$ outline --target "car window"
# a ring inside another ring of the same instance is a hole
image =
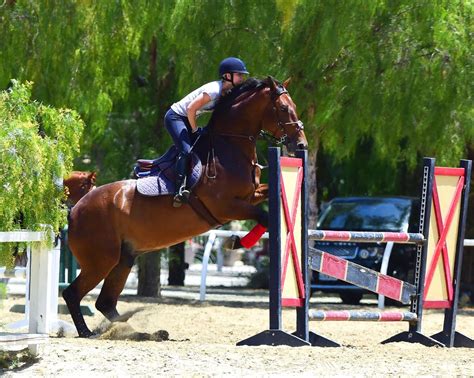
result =
[[[408,221],[411,208],[411,204],[410,200],[402,201],[375,200],[371,201],[355,201],[351,202],[347,201],[341,202],[333,201],[323,213],[318,224],[318,228],[334,230],[386,231],[399,232],[408,230]]]

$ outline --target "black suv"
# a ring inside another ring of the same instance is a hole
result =
[[[418,232],[419,214],[419,202],[416,198],[404,197],[350,197],[346,198],[336,198],[329,202],[326,208],[322,211],[316,228],[323,230],[407,232]],[[313,246],[318,249],[346,259],[379,272],[381,265],[386,243],[329,242],[325,241],[316,241]],[[407,244],[394,244],[388,265],[387,274],[413,284],[416,253],[416,246]],[[362,295],[368,291],[317,272],[313,272],[311,292],[317,291],[338,293],[345,304],[358,304],[362,298]]]

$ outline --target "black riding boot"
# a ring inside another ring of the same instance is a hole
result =
[[[182,152],[178,156],[176,163],[176,170],[175,193],[173,205],[175,207],[180,207],[182,204],[187,202],[190,194],[190,191],[186,189],[186,178],[188,170],[189,162],[190,158],[190,154]]]

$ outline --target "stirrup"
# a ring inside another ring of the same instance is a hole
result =
[[[183,203],[188,203],[190,194],[190,191],[186,189],[182,188],[180,188],[179,192],[176,194],[175,195],[173,199],[173,207],[178,208],[179,206],[180,208]]]

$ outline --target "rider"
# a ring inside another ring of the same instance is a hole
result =
[[[195,133],[198,129],[196,121],[197,117],[204,112],[213,110],[217,100],[233,87],[242,83],[248,73],[244,62],[237,58],[233,57],[229,57],[221,61],[219,68],[219,72],[220,80],[207,83],[190,93],[178,102],[174,103],[167,112],[164,119],[165,126],[170,134],[179,153],[176,164],[176,190],[173,205],[175,207],[180,207],[182,203],[186,203],[190,193],[186,188],[186,179],[189,163],[191,147],[191,143],[190,132]]]

